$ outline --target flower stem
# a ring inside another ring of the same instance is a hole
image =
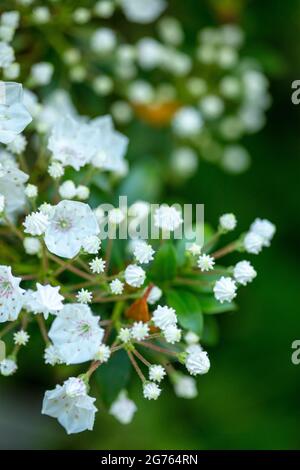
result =
[[[134,351],[133,349],[133,354],[141,360],[141,362],[148,367],[152,366],[151,365],[136,349]]]
[[[237,240],[233,242],[220,249],[213,253],[212,254],[211,256],[216,259],[220,258],[234,251],[238,248],[239,244],[239,240],[238,242]]]
[[[127,351],[128,356],[131,362],[139,377],[143,383],[146,381],[145,377],[142,372],[133,356],[131,352],[129,351]]]

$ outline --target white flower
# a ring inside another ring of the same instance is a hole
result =
[[[105,261],[101,258],[95,257],[89,264],[90,268],[93,273],[98,274],[103,273],[105,270],[106,261]]]
[[[149,328],[148,324],[141,321],[137,322],[134,322],[134,323],[131,329],[131,337],[138,341],[141,341],[145,339],[149,334]]]
[[[143,80],[136,80],[130,84],[128,88],[128,93],[127,91],[129,101],[135,104],[148,104],[152,102],[154,100],[155,94],[153,86],[149,83]]]
[[[89,198],[90,192],[89,188],[88,187],[83,185],[79,185],[76,190],[76,197],[80,200],[87,200]]]
[[[101,240],[97,236],[93,235],[90,236],[85,238],[82,242],[82,247],[85,252],[91,254],[97,254],[100,249],[101,244]]]
[[[0,196],[0,214],[4,212],[5,206],[5,195],[4,197],[1,193]]]
[[[166,306],[161,306],[159,305],[153,313],[152,319],[155,325],[159,328],[163,330],[167,328],[168,326],[172,325],[176,325],[177,321],[177,317],[174,309]]]
[[[260,235],[250,231],[246,235],[244,239],[244,247],[247,252],[253,254],[259,254],[264,246],[265,242],[264,238]]]
[[[198,375],[206,374],[210,368],[210,362],[208,357],[207,352],[204,351],[200,349],[196,349],[195,351],[188,352],[188,353],[185,364],[187,369],[191,375]]]
[[[17,345],[21,346],[25,346],[28,342],[30,337],[26,331],[22,330],[21,330],[13,334],[14,343]]]
[[[149,37],[144,37],[138,41],[137,46],[136,44],[137,50],[137,57],[139,65],[146,70],[150,70],[160,65],[164,57],[164,46],[154,39]]]
[[[163,332],[165,339],[168,343],[173,344],[180,341],[182,332],[181,331],[176,325],[170,325],[166,327]]]
[[[71,166],[77,171],[91,160],[95,150],[94,145],[94,131],[88,123],[77,121],[69,116],[58,119],[52,130],[48,142],[48,148],[52,153],[53,159],[59,161],[64,166]]]
[[[257,218],[251,225],[249,230],[253,233],[262,237],[264,242],[264,246],[270,246],[270,242],[273,237],[275,233],[276,229],[275,225],[266,219],[261,219]]]
[[[187,178],[191,176],[195,173],[198,166],[198,161],[199,161],[197,153],[192,149],[188,147],[181,147],[174,150],[171,155],[171,161],[172,169],[178,178]]]
[[[219,118],[222,114],[224,110],[224,103],[222,99],[218,96],[216,95],[207,95],[201,100],[200,104],[201,110],[204,115],[207,119],[214,119]]]
[[[123,390],[120,393],[117,398],[112,404],[110,408],[109,413],[117,419],[120,423],[124,424],[128,424],[132,421],[135,411],[136,413],[137,408],[134,402],[127,397],[127,392]]]
[[[133,253],[136,259],[139,263],[146,264],[153,260],[153,256],[155,252],[152,247],[152,246],[143,241],[140,241],[135,245]]]
[[[196,383],[195,379],[191,377],[180,374],[175,380],[174,387],[175,394],[179,397],[189,399],[195,398],[198,394]]]
[[[27,215],[24,222],[23,223],[24,228],[24,232],[34,236],[38,236],[42,235],[45,231],[48,225],[48,217],[42,213],[40,212],[32,212],[31,214]]]
[[[52,345],[51,345],[47,347],[44,352],[44,357],[45,363],[53,366],[57,364],[62,364],[63,362],[60,356],[56,347]]]
[[[50,391],[46,391],[43,402],[42,413],[58,419],[59,423],[65,428],[68,434],[77,433],[86,430],[92,430],[97,409],[94,405],[95,398],[88,396],[87,393],[86,387],[82,380],[71,377],[61,386],[57,385],[55,389]]]
[[[162,205],[155,210],[154,216],[154,220],[155,226],[164,230],[169,231],[174,231],[179,228],[183,221],[179,210],[172,206]]]
[[[93,154],[90,161],[93,166],[103,170],[117,172],[122,172],[124,165],[124,157],[127,150],[128,142],[128,138],[114,129],[114,125],[111,116],[102,116],[91,121],[90,126],[93,133]]]
[[[33,18],[35,22],[39,24],[43,24],[47,23],[50,19],[50,12],[48,8],[44,6],[39,6],[35,8],[34,8],[32,12]],[[32,3],[32,0],[25,0],[26,3]],[[24,4],[24,0],[20,0],[23,1]]]
[[[91,18],[91,14],[90,10],[86,8],[80,7],[81,8],[77,8],[73,13],[73,18],[75,22],[79,24],[83,24],[87,23],[90,19]]]
[[[76,194],[76,187],[73,181],[71,180],[65,180],[59,187],[59,192],[60,196],[64,199],[71,199],[75,198]]]
[[[87,305],[79,304],[66,304],[63,308],[52,324],[49,332],[49,336],[57,350],[59,355],[64,363],[69,364],[76,364],[88,361],[93,359],[98,351],[104,335],[104,330],[98,324],[99,320],[99,316],[94,316]]]
[[[198,343],[200,338],[199,337],[197,334],[192,331],[188,331],[185,335],[184,338],[187,344],[191,345],[196,344]]]
[[[52,216],[50,217],[48,226],[45,233],[45,243],[49,251],[56,255],[67,258],[72,258],[78,254],[82,246],[83,241],[88,237],[96,235],[99,233],[99,229],[96,217],[91,209],[87,204],[81,202],[64,200],[55,206]]]
[[[194,256],[196,256],[200,254],[201,252],[202,247],[199,245],[195,243],[192,243],[187,249],[187,251],[191,253]]]
[[[93,34],[91,38],[91,47],[94,52],[102,54],[107,54],[111,53],[117,44],[117,40],[115,32],[109,28],[98,28]]]
[[[110,18],[114,12],[115,6],[112,0],[101,0],[97,2],[94,7],[94,13],[98,16],[102,18]]]
[[[197,135],[201,130],[203,126],[203,121],[200,112],[195,109],[191,107],[184,107],[177,111],[173,119],[172,124],[173,129],[176,134],[181,137],[191,137]]]
[[[25,189],[25,195],[29,198],[36,198],[38,194],[38,190],[37,186],[30,184],[28,184]]]
[[[27,141],[25,137],[21,134],[18,134],[13,141],[9,143],[7,147],[9,151],[10,151],[14,154],[18,155],[22,154],[25,150],[27,143]]]
[[[54,69],[53,65],[51,63],[47,62],[41,62],[34,64],[31,68],[31,78],[34,84],[37,85],[47,85],[51,80]]]
[[[151,365],[149,368],[149,377],[151,381],[157,382],[161,382],[164,377],[165,377],[166,373],[165,369],[160,365]]]
[[[131,338],[132,338],[131,334],[131,330],[128,328],[121,328],[119,332],[118,337],[123,343],[127,343],[130,342]]]
[[[8,12],[3,12],[1,15],[1,24],[6,25],[4,26],[9,26],[14,29],[15,29],[18,27],[20,18],[20,13],[17,11],[6,11]]]
[[[7,358],[0,362],[0,373],[4,376],[8,376],[12,375],[16,372],[17,368],[17,364],[16,363],[13,359]]]
[[[124,287],[124,283],[122,283],[119,279],[115,279],[109,284],[111,292],[115,295],[119,295],[123,293]]]
[[[23,295],[25,291],[19,286],[21,279],[13,276],[11,271],[11,267],[2,265],[0,267],[0,323],[8,321],[12,321],[16,320],[21,310],[23,305],[24,299]]]
[[[239,284],[245,285],[252,281],[256,276],[257,274],[255,270],[249,261],[244,260],[237,263],[234,268],[234,277]]]
[[[43,285],[36,283],[37,288],[36,292],[32,292],[31,299],[32,300],[28,299],[26,308],[35,314],[42,313],[44,316],[46,320],[50,314],[56,315],[63,307],[63,303],[64,297],[59,294],[60,286],[54,287],[50,285]]]
[[[142,286],[145,280],[146,273],[145,272],[142,268],[134,264],[130,264],[132,265],[128,265],[125,271],[125,280],[128,285],[138,288]]]
[[[143,3],[139,0],[121,0],[121,5],[125,15],[129,21],[144,24],[149,23],[155,21],[166,7],[166,3],[165,0],[143,0]]]
[[[21,133],[27,125],[31,122],[32,118],[23,104],[23,96],[22,85],[14,82],[4,82],[0,81],[0,142],[6,144],[7,144],[13,141],[17,135]],[[0,65],[1,63],[1,47],[0,49]]]
[[[12,217],[23,209],[26,203],[25,190],[24,184],[28,179],[28,175],[19,170],[12,156],[6,152],[0,152],[0,193],[5,199],[5,211],[7,216]]]
[[[45,202],[38,207],[40,208],[38,208],[41,213],[49,217],[53,215],[55,210],[55,206],[53,206],[50,204]]]
[[[58,161],[54,161],[49,165],[48,170],[48,172],[51,177],[55,179],[57,179],[63,176],[64,174],[64,169],[63,165],[59,162]]]
[[[82,288],[77,294],[76,297],[77,301],[82,304],[87,304],[91,302],[92,301],[93,293],[87,290]]]
[[[149,400],[156,400],[159,396],[161,392],[161,390],[156,383],[152,382],[146,382],[143,386],[143,392],[144,398],[148,399]]]
[[[151,305],[155,304],[160,299],[162,295],[162,291],[159,287],[155,286],[153,286],[147,298],[147,302]]]
[[[107,345],[103,344],[101,344],[96,354],[94,359],[103,363],[107,362],[111,355],[111,350]]]
[[[231,213],[227,213],[222,215],[219,220],[219,224],[221,229],[226,232],[234,230],[237,224],[237,221],[235,215]]]
[[[235,282],[232,278],[223,276],[217,281],[216,282],[214,288],[214,294],[216,299],[222,303],[225,301],[230,302],[235,298],[237,294],[236,293],[237,287]]]
[[[0,44],[0,68],[2,68],[4,69],[10,66],[14,61],[15,57],[13,48],[4,42],[1,41]]]
[[[215,262],[214,258],[209,255],[205,254],[201,254],[203,255],[200,255],[197,262],[198,266],[201,270],[202,271],[209,271],[213,269]]]

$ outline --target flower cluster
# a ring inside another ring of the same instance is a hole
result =
[[[163,392],[165,379],[169,379],[177,396],[190,399],[198,395],[196,377],[206,374],[210,368],[209,347],[214,344],[209,335],[212,325],[217,326],[214,314],[234,310],[238,291],[256,277],[257,273],[246,256],[259,253],[263,247],[269,247],[276,227],[266,219],[255,219],[249,230],[228,243],[222,241],[236,229],[237,219],[233,213],[222,214],[215,229],[205,224],[203,245],[176,238],[175,233],[184,223],[184,217],[175,205],[161,204],[154,211],[153,222],[159,236],[140,237],[125,240],[122,231],[126,222],[130,231],[137,233],[141,223],[150,217],[150,203],[141,199],[145,187],[150,185],[147,174],[136,198],[139,180],[134,167],[130,172],[126,153],[136,142],[127,125],[133,115],[151,122],[167,124],[173,142],[172,165],[182,174],[196,168],[195,157],[197,150],[204,158],[215,149],[221,152],[214,159],[228,169],[239,172],[245,165],[245,150],[233,143],[243,135],[261,128],[268,99],[266,78],[256,67],[239,57],[243,36],[239,28],[231,26],[200,31],[195,54],[185,52],[183,27],[175,18],[163,17],[155,26],[160,39],[142,37],[134,44],[123,43],[120,35],[108,27],[98,27],[98,18],[108,20],[118,8],[129,21],[143,24],[155,21],[167,6],[166,0],[102,0],[89,8],[67,9],[67,15],[59,15],[65,9],[64,2],[51,2],[50,6],[34,6],[27,0],[19,11],[3,12],[0,17],[0,66],[4,81],[0,82],[0,202],[1,241],[0,282],[0,372],[4,377],[17,373],[20,353],[31,344],[31,333],[39,329],[44,347],[44,360],[46,368],[59,368],[64,381],[45,393],[42,408],[43,414],[56,418],[69,434],[93,429],[97,409],[93,390],[100,382],[109,414],[124,424],[129,424],[138,408],[129,397],[127,387],[133,371],[141,382],[141,395],[147,400],[157,400]],[[16,41],[16,51],[11,47],[18,28],[32,40],[30,32],[43,30],[44,24],[56,30],[57,57],[66,67],[61,70],[34,52],[34,64],[29,57],[24,60],[22,47]],[[67,72],[67,83],[85,84],[83,102],[114,94],[109,101],[96,100],[95,112],[88,112],[81,102],[76,109],[69,94],[65,90],[53,89],[59,74]],[[112,208],[116,194],[128,194],[132,190],[130,208]],[[77,36],[79,47],[68,43],[63,32],[67,28]],[[153,76],[158,68],[165,78],[164,83],[157,84]],[[107,378],[112,376],[120,386],[111,390]],[[231,255],[230,264],[222,263],[225,255]],[[210,70],[216,70],[216,80],[209,78]],[[19,78],[24,84],[6,81]],[[106,75],[98,73],[104,63]],[[104,231],[107,223],[113,233]],[[91,23],[86,35],[84,26]],[[47,381],[55,378],[47,373]]]

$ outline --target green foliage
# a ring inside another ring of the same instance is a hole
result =
[[[115,352],[107,363],[103,364],[96,370],[95,375],[96,381],[99,386],[100,395],[106,405],[109,406],[116,398],[121,390],[125,388],[129,381],[131,373],[131,365],[127,354],[123,349]]]
[[[182,289],[178,289],[174,290],[169,290],[166,295],[168,305],[176,310],[177,317],[179,322],[182,327],[193,331],[197,334],[201,336],[203,328],[203,317],[202,312],[201,305],[197,296],[190,292]]]
[[[170,281],[174,279],[176,275],[177,271],[177,263],[176,252],[174,246],[170,242],[165,242],[159,249],[156,254],[155,258],[148,273],[149,279],[159,284],[165,281]]]

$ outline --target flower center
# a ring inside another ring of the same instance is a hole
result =
[[[12,286],[10,282],[2,278],[0,278],[0,297],[4,297],[7,298],[11,296],[13,292],[13,290]]]
[[[56,225],[57,229],[61,231],[67,231],[72,227],[72,223],[70,219],[64,218],[59,218],[58,220],[57,218]]]

